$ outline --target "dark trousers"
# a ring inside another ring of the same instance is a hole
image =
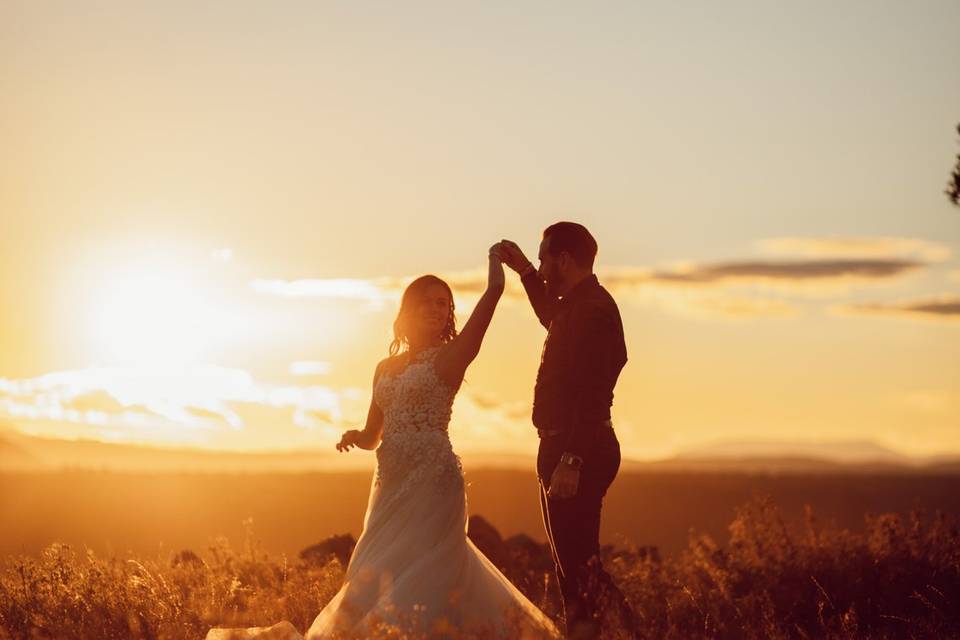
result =
[[[567,633],[568,638],[598,638],[603,630],[603,637],[613,637],[614,630],[605,628],[603,621],[614,619],[629,638],[635,626],[633,613],[623,595],[603,568],[599,553],[599,535],[602,500],[618,471],[621,459],[619,443],[613,430],[608,425],[599,428],[589,450],[584,452],[578,490],[574,497],[562,499],[548,498],[547,493],[553,471],[559,462],[566,440],[564,435],[541,438],[537,462],[541,507],[545,528],[552,551],[561,593],[563,598]]]

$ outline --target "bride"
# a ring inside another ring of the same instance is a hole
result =
[[[354,447],[376,451],[376,469],[361,533],[347,567],[342,588],[318,614],[305,636],[307,640],[346,637],[369,637],[393,628],[429,637],[559,638],[556,626],[505,577],[466,536],[467,517],[462,466],[450,443],[448,429],[453,401],[467,368],[476,356],[504,287],[504,270],[496,244],[490,249],[488,285],[460,334],[456,331],[452,290],[443,280],[428,274],[410,283],[402,297],[389,357],[379,363],[374,373],[373,395],[364,430],[348,430],[336,446],[343,453]],[[268,627],[210,630],[206,640],[289,639],[303,639],[287,621]]]

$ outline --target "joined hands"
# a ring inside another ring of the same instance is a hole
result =
[[[495,245],[498,254],[503,263],[519,274],[531,267],[532,263],[525,255],[518,245],[512,241],[504,239]]]

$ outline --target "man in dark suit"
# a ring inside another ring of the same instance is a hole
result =
[[[545,229],[539,250],[539,268],[534,267],[515,243],[504,239],[498,247],[504,263],[518,273],[538,320],[548,331],[536,380],[532,420],[540,438],[537,467],[544,524],[554,558],[560,588],[563,598],[568,638],[612,637],[618,631],[636,629],[632,610],[599,561],[599,535],[602,500],[620,466],[620,447],[610,419],[614,386],[627,358],[622,324],[617,304],[592,272],[598,244],[584,226],[570,222],[559,222]],[[614,618],[616,630],[603,623]]]

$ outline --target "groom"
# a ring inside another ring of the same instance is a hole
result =
[[[570,222],[558,222],[545,229],[539,249],[539,269],[534,266],[515,243],[504,239],[499,245],[499,253],[505,264],[518,273],[538,320],[548,330],[535,386],[532,420],[540,438],[537,464],[543,520],[553,555],[563,600],[568,638],[610,637],[614,630],[604,628],[601,621],[612,617],[619,618],[618,627],[635,630],[633,614],[624,597],[600,563],[599,535],[602,500],[620,466],[620,447],[610,420],[613,391],[619,374],[627,359],[622,323],[616,303],[592,272],[598,244],[584,226]]]

